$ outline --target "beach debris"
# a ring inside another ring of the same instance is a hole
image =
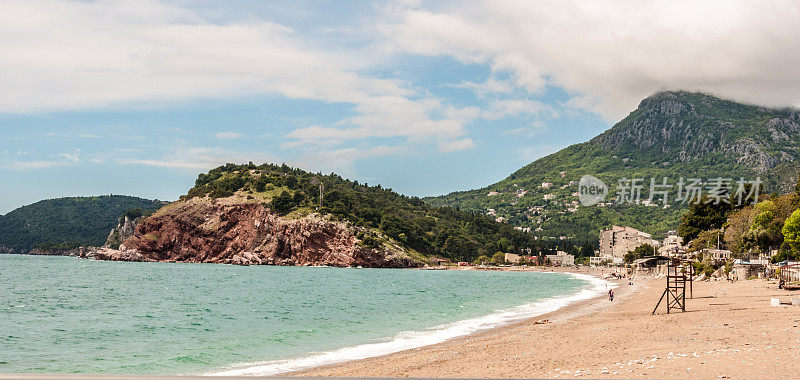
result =
[[[547,319],[541,319],[534,322],[535,325],[544,324],[548,324],[549,322],[549,320]]]

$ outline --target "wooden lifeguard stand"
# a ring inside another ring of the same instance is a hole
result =
[[[652,313],[654,315],[661,303],[666,298],[667,315],[672,310],[679,310],[685,313],[686,299],[686,295],[687,281],[689,285],[690,299],[692,296],[692,286],[694,270],[690,262],[686,261],[681,261],[677,259],[670,259],[668,263],[666,280],[667,280],[666,287]]]

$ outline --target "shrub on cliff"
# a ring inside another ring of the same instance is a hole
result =
[[[271,206],[274,211],[282,215],[286,214],[292,210],[295,206],[294,200],[292,196],[287,191],[283,191],[281,194],[272,199]]]

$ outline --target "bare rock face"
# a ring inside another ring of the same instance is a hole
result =
[[[318,217],[307,217],[295,220],[277,216],[267,207],[258,203],[227,204],[206,199],[193,198],[168,205],[138,224],[134,234],[126,239],[117,250],[107,249],[96,253],[95,258],[107,260],[223,263],[241,265],[293,265],[306,266],[321,265],[345,267],[355,266],[370,267],[415,267],[421,265],[401,252],[393,252],[383,249],[371,249],[360,245],[352,230],[342,223],[328,221]]]
[[[132,218],[126,215],[120,219],[117,227],[111,230],[106,242],[103,247],[106,248],[118,248],[124,240],[134,235],[136,226],[144,217],[140,217]]]

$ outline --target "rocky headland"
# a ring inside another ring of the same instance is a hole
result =
[[[345,223],[334,221],[315,213],[299,218],[292,218],[278,215],[265,204],[238,199],[215,199],[195,197],[173,203],[161,209],[151,216],[135,221],[125,221],[118,231],[112,231],[110,238],[125,237],[118,249],[114,249],[111,241],[102,248],[89,249],[81,256],[103,260],[126,261],[148,261],[233,264],[240,265],[276,265],[360,267],[418,267],[423,265],[420,261],[413,259],[406,250],[397,245],[387,243],[377,249],[364,246],[357,236],[359,229]]]

